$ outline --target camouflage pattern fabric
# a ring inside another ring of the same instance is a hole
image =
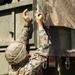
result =
[[[24,75],[25,74],[24,67],[20,67],[18,65],[16,69],[16,67],[13,68],[10,64],[9,67],[9,75]],[[19,68],[18,69],[18,67],[19,67]]]
[[[43,66],[42,68],[42,64],[46,61],[47,61],[47,57],[49,52],[49,50],[48,37],[44,29],[40,29],[39,31],[40,41],[40,46],[36,51],[36,52],[33,56],[33,58],[32,56],[29,62],[29,64],[28,62],[26,66],[25,64],[25,75],[43,75],[42,70]]]
[[[19,42],[24,43],[26,45],[27,44],[28,36],[29,28],[28,27],[24,27],[22,31],[21,37]]]

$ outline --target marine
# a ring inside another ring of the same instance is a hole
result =
[[[35,17],[36,17],[36,21],[38,26],[39,36],[40,40],[38,41],[40,41],[40,45],[38,49],[36,50],[34,55],[30,57],[30,54],[27,52],[26,47],[28,40],[28,34],[30,29],[29,26],[30,19],[28,13],[28,9],[25,9],[23,12],[23,17],[25,21],[25,23],[24,28],[23,28],[21,37],[19,41],[17,41],[11,42],[11,43],[7,48],[6,52],[5,53],[5,57],[9,64],[9,75],[43,75],[42,68],[43,70],[43,65],[47,60],[48,55],[49,51],[48,34],[47,36],[46,32],[43,27],[43,16],[40,12],[36,12]]]

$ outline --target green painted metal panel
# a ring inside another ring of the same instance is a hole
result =
[[[51,40],[50,51],[49,55],[54,56],[67,56],[67,50],[72,50],[71,45],[71,29],[70,29],[63,27],[57,27],[51,26],[48,31],[47,31],[49,35],[48,34],[49,38],[50,42]]]
[[[5,2],[5,0],[0,0],[0,5],[4,4]]]
[[[72,49],[75,50],[75,30],[73,28],[71,31],[71,35],[72,45]]]
[[[0,6],[0,11],[11,9],[20,7],[32,4],[33,2],[33,0],[23,0],[25,1],[16,2],[10,3],[12,4],[7,4]]]
[[[7,4],[0,6],[0,29],[1,27],[0,32],[1,32],[0,37],[1,38],[0,41],[0,46],[4,46],[9,44],[10,42],[14,40],[18,40],[19,36],[20,37],[22,29],[25,23],[23,19],[23,15],[22,14],[25,9],[28,8],[29,12],[29,15],[32,20],[33,16],[32,5],[33,1],[32,0],[28,1],[30,0],[27,1],[27,0],[23,1],[17,2],[10,3],[12,4]],[[31,37],[29,41],[29,43],[34,44],[34,32],[33,32]]]
[[[5,58],[5,53],[4,52],[0,52],[0,75],[7,75],[8,73],[8,64]]]
[[[0,46],[4,46],[8,45],[8,43],[14,39],[14,20],[13,16],[12,11],[3,11],[5,12],[0,12]],[[12,32],[12,33],[11,34],[11,32]],[[12,35],[13,35],[13,36],[12,37]]]

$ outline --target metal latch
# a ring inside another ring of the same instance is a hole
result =
[[[47,60],[44,60],[42,65],[45,70],[47,67]]]
[[[10,33],[12,38],[14,37],[14,32],[10,31],[8,32]]]
[[[66,57],[65,65],[66,69],[69,69],[70,67],[70,58],[68,57]]]

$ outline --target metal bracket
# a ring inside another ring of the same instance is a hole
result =
[[[70,67],[70,58],[68,57],[66,57],[65,65],[66,69],[69,69]]]

